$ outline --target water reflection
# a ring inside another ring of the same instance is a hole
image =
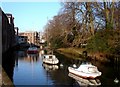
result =
[[[30,62],[37,62],[39,58],[38,59],[39,55],[40,54],[27,54],[27,58],[24,59]]]
[[[22,50],[15,52],[17,53],[17,57],[15,59],[15,67],[18,67],[19,63],[18,61],[22,60],[21,61],[31,62],[30,63],[39,61],[38,60],[39,54],[27,54],[25,50],[20,51]]]
[[[115,84],[120,85],[120,60],[119,62],[120,57],[116,57],[114,63],[114,68],[113,69],[115,74],[114,75],[114,79],[115,77],[114,82]]]
[[[17,50],[18,57],[21,58],[27,57],[27,55],[26,50],[19,50],[18,52]]]
[[[68,76],[76,80],[80,86],[88,86],[92,85],[93,86],[97,86],[101,85],[101,83],[99,79],[85,79],[75,75],[71,73],[69,73]]]
[[[59,69],[59,66],[57,65],[52,65],[44,63],[41,65],[43,66],[45,70],[50,71],[51,71]]]
[[[120,82],[119,83],[115,83],[114,81],[116,78],[120,81],[120,72],[119,74],[120,70],[120,59],[117,63],[111,64],[103,64],[99,62],[93,62],[93,64],[97,66],[100,71],[102,71],[102,74],[100,78],[101,82],[102,87],[103,86],[107,86],[118,87],[120,86]],[[116,64],[117,64],[117,65],[116,66]]]
[[[27,54],[25,50],[22,50],[18,51],[11,51],[5,55],[3,55],[3,59],[2,61],[4,69],[5,69],[9,76],[11,78],[15,85],[50,85],[60,86],[62,85],[67,86],[71,87],[69,86],[75,87],[79,85],[81,86],[84,83],[75,79],[78,78],[73,76],[72,78],[72,76],[70,77],[68,70],[68,66],[75,64],[78,66],[80,65],[82,61],[78,60],[71,59],[66,57],[62,55],[57,53],[55,54],[58,59],[59,59],[60,63],[60,65],[54,66],[47,65],[43,64],[42,59],[41,57],[44,55],[44,51],[40,51],[40,53],[36,54]],[[114,82],[115,78],[116,79],[120,81],[120,62],[116,63],[118,64],[107,65],[101,64],[102,63],[92,61],[94,65],[98,67],[98,69],[102,72],[102,76],[97,80],[96,81],[100,86],[99,79],[101,83],[101,86],[108,86],[112,87],[117,86],[119,87],[120,86],[120,82],[117,83]],[[89,84],[95,84],[95,81],[93,80],[88,81],[92,83]],[[81,80],[84,81],[84,79]],[[80,81],[80,78],[79,79]]]
[[[17,57],[16,52],[12,51],[14,50],[10,50],[6,52],[7,53],[2,54],[2,66],[11,80],[12,82],[13,80],[13,75],[14,71],[13,73],[15,64],[15,60]]]
[[[40,50],[39,54],[40,53],[42,56],[44,54],[44,50]]]
[[[39,53],[39,57],[42,57],[44,54],[44,50],[40,50]]]

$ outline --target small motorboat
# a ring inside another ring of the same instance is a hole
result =
[[[38,48],[36,47],[29,47],[27,51],[27,53],[38,53]]]
[[[93,65],[90,63],[84,63],[86,64],[82,63],[78,68],[70,67],[68,67],[69,72],[73,73],[74,74],[80,76],[84,78],[95,78],[101,76],[102,73],[99,71],[98,71],[97,67]]]
[[[58,64],[59,62],[59,60],[57,59],[55,55],[51,54],[49,55],[43,55],[43,59],[42,59],[44,63],[51,64]]]
[[[71,73],[69,73],[68,76],[76,80],[80,86],[97,86],[101,85],[101,83],[99,79],[88,79],[82,78],[78,76]]]

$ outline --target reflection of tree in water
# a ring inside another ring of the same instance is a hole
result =
[[[120,85],[120,60],[119,62],[120,57],[116,57],[114,61],[114,76],[115,80],[114,81],[116,84]]]
[[[66,70],[68,69],[60,69],[52,71],[48,72],[47,70],[47,75],[48,73],[52,81],[54,81],[53,85],[62,86],[60,85],[65,85],[65,87],[68,85],[73,85],[74,81],[73,83],[74,79],[73,81],[69,76],[68,78],[68,74]],[[62,73],[61,74],[61,72],[62,72]]]
[[[13,80],[13,74],[15,63],[16,52],[12,51],[14,50],[9,50],[9,51],[3,54],[2,55],[2,65],[4,69],[8,75],[12,82]]]

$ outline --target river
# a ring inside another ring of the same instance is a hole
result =
[[[11,51],[3,57],[5,59],[3,60],[7,59],[7,61],[3,61],[3,66],[6,71],[13,82],[13,83],[16,87],[20,85],[33,85],[33,87],[36,85],[43,86],[49,86],[51,85],[52,87],[57,86],[62,87],[60,86],[71,87],[79,87],[83,85],[86,86],[84,85],[88,86],[87,82],[91,80],[89,79],[82,79],[83,82],[76,80],[76,78],[73,78],[71,74],[68,71],[68,67],[74,65],[72,64],[76,64],[78,66],[84,61],[80,60],[76,60],[68,58],[63,55],[60,54],[56,52],[54,54],[56,55],[60,62],[58,65],[52,65],[44,64],[42,61],[42,56],[41,51],[37,54],[27,54],[26,50],[20,50],[16,51]],[[99,62],[94,61],[90,61],[99,68],[97,69],[102,72],[102,75],[96,80],[99,81],[101,83],[100,86],[108,86],[112,87],[116,86],[120,87],[120,67],[120,63],[114,64],[103,64]],[[119,80],[119,82],[117,83],[114,82],[115,79]]]

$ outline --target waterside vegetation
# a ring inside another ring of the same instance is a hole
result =
[[[62,52],[78,56],[84,51],[86,51],[91,58],[101,61],[105,61],[109,62],[109,61],[113,60],[114,56],[120,57],[120,14],[117,13],[120,13],[120,2],[62,2],[61,5],[61,9],[58,15],[54,16],[52,20],[49,20],[49,21],[45,27],[44,35],[47,39],[47,41],[51,47],[57,49]]]

